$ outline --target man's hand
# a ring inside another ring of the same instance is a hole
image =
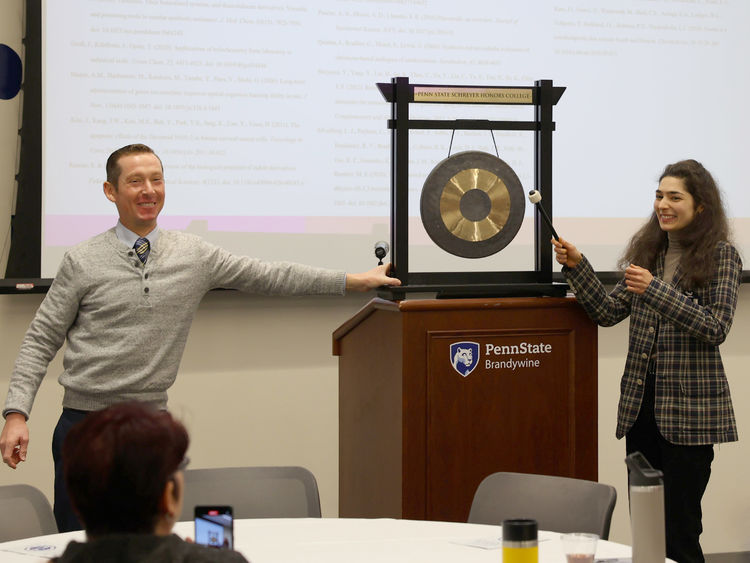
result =
[[[391,268],[391,264],[384,264],[376,267],[366,272],[355,274],[351,274],[347,273],[346,278],[346,291],[357,291],[364,292],[384,285],[389,286],[397,286],[402,284],[399,279],[390,277],[387,275]]]
[[[2,455],[3,462],[7,464],[11,468],[15,469],[19,463],[26,460],[29,438],[29,434],[25,416],[20,413],[13,412],[7,414],[5,424],[2,432],[0,435],[0,451]]]
[[[563,239],[555,240],[554,237],[551,241],[554,247],[555,257],[557,262],[569,268],[575,268],[582,259],[582,255],[574,245]]]
[[[627,290],[636,294],[643,294],[653,279],[653,275],[646,269],[632,264],[630,264],[625,272],[625,282]]]

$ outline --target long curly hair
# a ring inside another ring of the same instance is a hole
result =
[[[702,206],[701,212],[695,214],[691,222],[680,234],[684,251],[680,260],[680,267],[684,275],[682,284],[686,287],[700,287],[706,284],[714,274],[716,266],[716,245],[721,241],[730,241],[729,226],[720,191],[711,174],[697,161],[690,159],[667,165],[661,175],[659,181],[666,177],[672,177],[682,179],[687,190],[693,198],[696,210]],[[658,257],[668,246],[668,237],[666,232],[661,229],[656,213],[652,213],[650,218],[631,239],[618,264],[622,270],[632,263],[653,271]]]

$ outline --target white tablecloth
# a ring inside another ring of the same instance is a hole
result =
[[[235,547],[252,563],[373,563],[377,562],[442,563],[501,562],[500,527],[473,524],[387,519],[327,519],[248,519],[235,521]],[[45,561],[49,558],[61,554],[70,539],[85,540],[82,531],[0,543],[0,561],[32,563]],[[539,563],[566,563],[557,533],[540,532]],[[599,541],[597,549],[596,559],[629,558],[631,553],[630,547],[606,541]],[[183,537],[193,535],[193,522],[177,523],[174,532]]]

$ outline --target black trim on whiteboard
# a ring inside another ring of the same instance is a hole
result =
[[[15,279],[0,279],[0,294],[7,294],[46,293],[54,278],[17,278]],[[604,272],[596,274],[605,285],[613,285],[619,281],[622,277],[621,272]],[[558,283],[565,283],[565,277],[560,273],[553,273],[553,282]],[[741,282],[746,283],[750,282],[750,271],[744,270],[741,277]],[[502,284],[498,284],[498,288],[502,289]]]
[[[41,276],[41,271],[42,155],[42,111],[41,94],[42,90],[41,39],[41,0],[26,0],[26,25],[23,42],[25,48],[22,93],[23,97],[22,126],[19,132],[21,139],[20,163],[17,179],[17,193],[15,213],[11,217],[11,240],[5,278]]]
[[[42,0],[25,0],[26,14],[26,27],[23,40],[25,49],[24,61],[23,106],[20,165],[18,177],[18,191],[15,213],[11,220],[11,240],[8,263],[4,278],[0,278],[0,294],[45,293],[52,282],[52,278],[41,278],[41,253],[42,133]],[[621,279],[621,272],[598,272],[598,276],[605,284],[612,285]],[[750,283],[750,270],[742,270],[741,283]],[[552,282],[564,283],[564,279],[560,273],[553,273]]]

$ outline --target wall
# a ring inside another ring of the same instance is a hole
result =
[[[319,482],[324,513],[329,516],[337,515],[338,497],[338,460],[337,361],[331,354],[331,332],[342,322],[368,301],[368,296],[262,299],[231,292],[213,292],[207,296],[199,309],[187,346],[177,382],[170,393],[170,407],[187,425],[192,438],[190,453],[192,467],[248,465],[304,465],[314,472]],[[0,466],[0,485],[17,482],[28,482],[40,488],[52,498],[52,463],[50,449],[52,431],[60,413],[62,393],[56,379],[62,367],[59,353],[38,393],[30,422],[31,437],[28,461],[15,471]],[[0,295],[0,320],[4,335],[0,342],[0,395],[4,401],[10,373],[23,335],[43,296],[34,295]]]
[[[176,384],[170,394],[170,408],[185,421],[193,438],[190,453],[192,467],[291,464],[307,466],[318,477],[324,516],[337,516],[338,476],[337,363],[331,352],[331,332],[369,300],[369,296],[294,298],[256,298],[233,292],[212,292],[203,300],[194,323]],[[750,426],[750,380],[745,376],[750,359],[747,344],[750,327],[750,287],[744,285],[735,325],[723,349],[742,437],[740,442],[717,447],[712,477],[704,501],[704,547],[707,552],[749,550],[750,490],[743,482],[750,469],[750,449],[744,437]],[[616,327],[600,330],[599,395],[599,479],[617,486],[619,499],[613,522],[611,539],[629,544],[629,531],[623,442],[614,439],[615,417],[621,369],[624,363],[627,322]],[[0,466],[0,485],[18,482],[30,482],[52,497],[51,433],[60,411],[61,389],[55,379],[61,368],[59,354],[39,391],[30,423],[31,439],[28,461],[15,471]],[[0,345],[0,390],[6,389],[14,359],[26,328],[40,302],[41,295],[0,296],[0,321],[4,330]]]
[[[318,478],[324,516],[336,517],[338,502],[338,474],[337,361],[331,354],[331,332],[372,297],[360,295],[337,298],[256,298],[232,292],[212,292],[204,299],[195,320],[176,384],[170,394],[170,408],[185,421],[193,438],[190,453],[192,467],[291,464],[307,466]],[[742,441],[717,447],[712,478],[704,499],[704,548],[707,553],[750,550],[750,490],[743,478],[750,473],[750,448],[744,434],[750,427],[750,382],[746,376],[750,358],[750,287],[743,285],[735,326],[722,350],[731,385]],[[599,480],[616,485],[619,497],[610,539],[629,544],[629,531],[623,442],[614,438],[617,399],[627,337],[627,322],[599,332]],[[52,498],[51,434],[60,412],[62,391],[55,378],[62,368],[59,354],[39,391],[30,422],[31,438],[28,461],[15,471],[0,466],[0,485],[23,482],[35,485]],[[17,349],[42,297],[38,295],[0,296],[0,398],[4,398]],[[13,186],[18,100],[0,101],[0,233],[7,233]],[[20,0],[3,0],[0,16],[0,41],[20,51]]]

